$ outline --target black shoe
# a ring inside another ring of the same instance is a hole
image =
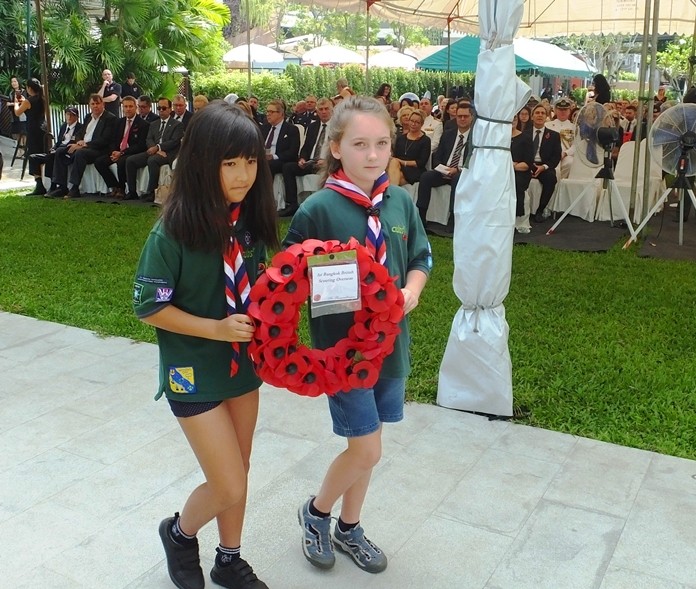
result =
[[[451,238],[453,237],[453,232],[454,228],[449,224],[445,226],[439,225],[433,225],[430,231],[435,235],[440,237]]]
[[[72,187],[67,193],[64,197],[66,199],[81,198],[83,196],[80,192],[78,187]]]
[[[67,195],[68,191],[66,188],[62,187],[58,187],[48,192],[46,196],[52,198],[61,198]]]
[[[159,534],[161,538],[166,556],[169,575],[174,585],[180,589],[204,589],[205,582],[202,570],[200,566],[198,540],[192,540],[190,546],[184,546],[172,538],[171,533],[172,526],[179,516],[177,512],[174,517],[163,519],[159,526]]]
[[[38,196],[44,195],[48,194],[43,183],[41,180],[37,180],[36,185],[33,191],[32,192],[27,194],[26,196]]]
[[[286,205],[285,207],[278,212],[278,216],[281,217],[292,217],[298,209],[299,207],[296,205]]]
[[[211,579],[217,584],[230,589],[269,589],[265,583],[258,579],[250,565],[244,559],[240,558],[233,563],[227,566],[221,567],[215,564],[210,573]]]
[[[538,213],[537,214],[531,215],[530,218],[534,223],[540,224],[544,222],[544,219],[542,214]]]
[[[153,192],[148,192],[141,195],[140,194],[139,200],[143,202],[154,202],[155,197],[155,193]]]
[[[128,193],[124,195],[124,197],[120,200],[129,201],[135,201],[139,200],[138,196],[136,194],[132,193]]]

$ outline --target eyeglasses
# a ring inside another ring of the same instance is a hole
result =
[[[273,114],[273,113],[277,113],[281,112],[279,110],[275,110],[267,109],[266,111],[267,115],[268,113]]]
[[[157,110],[160,111],[169,110],[170,107],[166,106],[157,106]]]

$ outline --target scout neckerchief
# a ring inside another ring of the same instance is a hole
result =
[[[245,313],[249,304],[250,285],[243,257],[243,251],[239,242],[235,237],[235,228],[240,212],[240,203],[233,203],[230,207],[230,241],[224,252],[225,292],[228,316],[237,313]],[[232,348],[232,357],[230,369],[230,376],[236,376],[239,367],[240,349],[239,342],[231,342]],[[237,294],[241,303],[239,310],[237,308]]]
[[[345,196],[360,206],[366,208],[368,230],[366,236],[366,246],[373,255],[375,260],[386,266],[386,244],[381,231],[380,212],[384,193],[389,185],[388,174],[384,173],[375,181],[370,197],[350,180],[342,169],[329,176],[326,182],[327,187]]]

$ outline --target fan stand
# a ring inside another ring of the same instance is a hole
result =
[[[598,202],[601,203],[604,197],[608,197],[610,217],[610,226],[614,228],[614,220],[612,202],[615,197],[632,238],[635,239],[637,235],[634,229],[628,212],[621,197],[620,192],[615,182],[613,172],[613,163],[611,157],[611,149],[605,149],[603,166],[594,178],[603,178],[602,189]],[[578,205],[588,192],[594,189],[594,183],[590,183],[576,198],[562,215],[551,228],[547,231],[546,235],[552,235],[561,223],[573,210]]]
[[[684,201],[688,193],[695,210],[696,208],[696,199],[693,186],[686,175],[687,163],[687,150],[683,149],[682,150],[677,168],[677,177],[672,187],[666,189],[662,195],[637,228],[635,234],[632,234],[628,241],[624,244],[623,249],[627,249],[633,241],[637,241],[637,235],[647,224],[660,207],[666,200],[673,189],[677,188],[679,196],[679,210],[678,208],[679,221],[678,245],[683,246],[683,227],[684,221],[683,217]]]

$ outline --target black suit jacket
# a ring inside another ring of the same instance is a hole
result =
[[[545,127],[542,131],[541,136],[541,141],[539,151],[539,155],[543,164],[547,165],[550,170],[554,170],[561,161],[562,149],[561,139],[559,133]],[[531,130],[532,141],[536,133],[536,130],[532,125]]]
[[[61,126],[55,143],[51,151],[55,151],[59,147],[62,145],[68,126],[65,121]],[[75,128],[73,134],[68,144],[74,143],[83,126],[79,121],[76,121]]]
[[[277,129],[278,135],[275,154],[278,160],[284,163],[289,162],[296,162],[298,158],[298,154],[300,147],[300,141],[299,130],[291,123],[284,121]],[[272,127],[268,124],[264,131],[264,141],[267,137]]]
[[[439,165],[442,164],[447,166],[459,133],[458,129],[456,127],[453,129],[447,129],[442,135],[438,147],[432,157],[432,167],[433,169]],[[471,127],[465,144],[463,161],[466,162],[469,154],[471,143]]]
[[[322,124],[318,118],[309,124],[306,131],[305,141],[300,151],[300,158],[306,160],[310,160],[320,133]],[[324,142],[326,143],[327,139],[327,135],[325,132]],[[317,154],[317,159],[319,158],[319,154]]]
[[[170,115],[161,138],[159,136],[159,130],[161,121],[152,122],[149,127],[146,142],[147,148],[152,147],[159,144],[161,150],[167,153],[167,155],[173,157],[178,152],[184,132],[184,126]]]
[[[184,130],[185,131],[193,115],[189,110],[186,110],[181,120],[180,121],[183,126]],[[173,113],[172,114],[172,118],[173,117],[177,116]]]
[[[103,113],[100,117],[93,132],[91,140],[87,144],[88,148],[106,153],[112,142],[115,126],[117,122],[118,118],[105,109]],[[83,140],[85,136],[88,126],[93,117],[89,113],[85,118],[83,127],[76,135],[76,140]]]
[[[128,156],[136,153],[140,153],[146,150],[146,141],[148,130],[150,125],[140,117],[136,115],[133,120],[132,126],[129,134],[127,148],[123,151],[123,155]],[[116,126],[110,151],[120,151],[120,144],[124,134],[126,126],[126,118],[122,117],[118,121]]]
[[[151,123],[155,121],[157,121],[161,118],[155,113],[156,112],[150,111],[144,120],[145,120],[149,123]],[[137,116],[142,119],[143,117],[140,115]]]

